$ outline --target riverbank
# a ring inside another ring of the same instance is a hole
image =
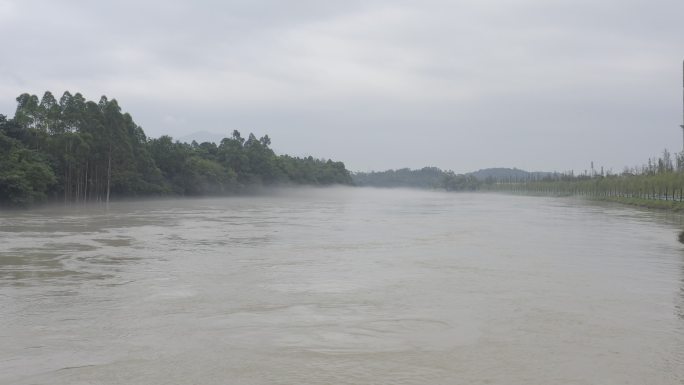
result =
[[[622,197],[611,196],[609,197],[592,197],[588,199],[593,200],[611,202],[650,209],[663,210],[674,212],[684,212],[684,202],[680,201],[667,200],[658,200],[638,198]]]

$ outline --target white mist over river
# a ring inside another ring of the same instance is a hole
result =
[[[110,210],[62,208],[0,213],[0,384],[627,384],[682,384],[684,380],[684,247],[676,241],[682,224],[679,216],[571,199],[424,191],[335,188],[287,190],[255,197],[113,203]]]

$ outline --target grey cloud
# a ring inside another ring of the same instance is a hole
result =
[[[0,0],[0,37],[5,53],[0,63],[0,113],[11,114],[19,92],[80,91],[93,100],[104,94],[118,99],[152,137],[168,133],[179,137],[195,131],[230,132],[233,128],[272,136],[276,150],[295,154],[334,157],[359,170],[431,165],[463,171],[488,166],[513,166],[544,170],[584,169],[590,160],[614,168],[637,164],[665,148],[680,150],[681,70],[684,4],[679,1],[496,0],[486,1],[259,1],[126,1],[115,2]]]

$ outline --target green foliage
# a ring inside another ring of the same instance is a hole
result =
[[[407,168],[377,172],[373,172],[365,173],[361,172],[353,174],[354,183],[359,186],[386,187],[400,187],[423,188],[443,188],[445,179],[449,173],[435,167],[426,167],[419,170],[412,170]]]
[[[432,189],[440,188],[449,191],[474,191],[478,189],[482,183],[473,174],[456,174],[452,171],[444,171],[435,167],[426,167],[419,170],[412,170],[407,168],[395,170],[389,170],[380,172],[360,173],[355,173],[353,176],[355,184],[359,186],[389,187],[429,188]]]
[[[471,175],[457,175],[452,172],[447,172],[443,179],[442,184],[444,188],[448,191],[475,191],[480,187],[480,183],[475,176]]]
[[[550,195],[574,195],[585,196],[595,199],[614,201],[632,205],[678,211],[683,207],[681,203],[684,199],[684,154],[676,154],[673,160],[673,155],[665,149],[661,158],[649,159],[647,163],[640,167],[627,168],[620,174],[615,174],[610,171],[606,172],[601,168],[600,172],[593,170],[577,176],[572,172],[561,174],[557,173],[549,174],[540,179],[500,180],[482,186],[488,190]]]
[[[46,193],[56,180],[54,173],[45,159],[38,153],[25,148],[20,142],[6,135],[5,128],[1,121],[5,118],[0,115],[0,153],[0,205],[24,206],[45,201],[47,197]]]
[[[310,156],[305,158],[293,157],[285,155],[279,157],[278,162],[278,167],[291,183],[317,185],[352,184],[352,178],[350,173],[345,167],[344,163],[321,159],[316,159]]]
[[[173,194],[194,196],[227,194],[239,192],[252,185],[267,186],[284,183],[323,185],[332,184],[351,184],[351,178],[343,163],[326,160],[303,159],[276,155],[270,147],[271,141],[268,135],[258,139],[252,134],[245,140],[237,130],[218,145],[211,143],[180,143],[167,136],[149,140],[129,114],[122,112],[117,101],[103,96],[98,102],[88,101],[79,93],[72,94],[66,91],[58,101],[48,90],[40,100],[36,95],[22,94],[16,99],[18,104],[13,120],[0,115],[0,205],[25,205],[50,199],[71,202],[104,201],[111,195],[120,197]]]

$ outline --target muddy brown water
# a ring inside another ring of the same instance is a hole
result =
[[[682,384],[684,380],[684,246],[676,242],[682,219],[676,216],[616,205],[591,203],[568,198],[547,198],[484,194],[454,194],[426,191],[335,188],[286,190],[254,197],[114,203],[108,213],[99,207],[42,209],[24,212],[0,212],[0,384],[572,384]]]

